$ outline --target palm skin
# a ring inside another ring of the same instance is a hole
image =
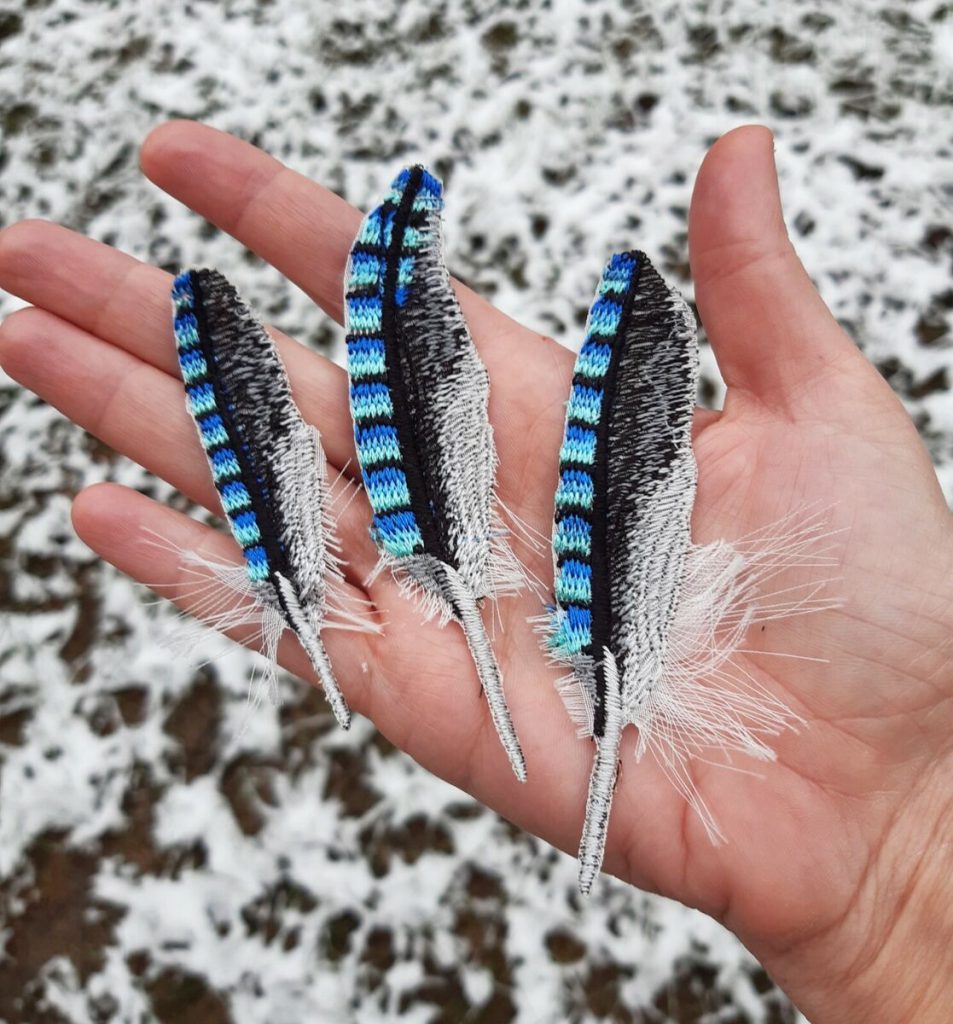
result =
[[[723,413],[698,412],[695,443],[700,479],[692,531],[697,542],[737,538],[809,503],[831,506],[837,540],[839,609],[771,625],[748,638],[745,668],[805,720],[805,726],[776,740],[777,760],[751,775],[696,765],[693,778],[729,841],[717,847],[652,761],[634,762],[630,729],[608,837],[606,871],[714,914],[738,934],[814,1021],[928,1019],[940,1000],[953,914],[943,903],[939,858],[953,831],[947,820],[953,709],[953,523],[913,424],[889,389],[832,319],[798,261],[784,231],[768,131],[748,126],[716,142],[698,174],[690,219],[691,260],[699,308],[728,387]],[[574,853],[581,828],[592,746],[576,738],[527,618],[541,611],[533,595],[502,601],[496,650],[530,775],[525,786],[515,781],[496,738],[460,630],[426,625],[385,576],[363,588],[377,555],[367,535],[370,511],[359,494],[340,519],[350,582],[370,598],[385,624],[382,636],[327,633],[329,651],[347,700],[415,759],[531,832]],[[53,225],[25,221],[0,234],[0,285],[34,305],[7,318],[0,331],[0,357],[7,372],[84,427],[210,509],[220,509],[195,432],[184,409],[169,315],[167,274]],[[360,215],[346,203],[246,144],[203,126],[175,121],[154,131],[142,150],[143,169],[156,183],[266,258],[339,320],[344,261]],[[505,317],[461,286],[459,296],[491,378],[491,412],[500,459],[499,488],[502,501],[533,529],[548,536],[572,354]],[[76,498],[73,521],[81,537],[105,559],[188,607],[177,558],[148,541],[146,527],[178,545],[235,558],[229,538],[125,488],[100,484]],[[289,339],[279,338],[301,412],[319,426],[331,465],[347,468],[337,488],[344,498],[356,486],[344,372]],[[943,929],[935,947],[919,947],[927,969],[886,970],[905,961],[924,928]],[[302,650],[286,637],[281,660],[291,671],[314,682]],[[518,545],[531,570],[551,586],[551,555]],[[754,653],[758,650],[811,656],[816,662]],[[600,267],[577,268],[596,282]]]

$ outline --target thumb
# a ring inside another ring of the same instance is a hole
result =
[[[860,357],[855,345],[837,324],[811,282],[788,237],[782,213],[770,130],[760,126],[743,126],[722,136],[707,153],[696,178],[689,218],[689,248],[697,305],[720,369],[728,387],[743,390],[774,407],[794,405],[807,386],[834,365]]]

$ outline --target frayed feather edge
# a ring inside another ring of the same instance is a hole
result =
[[[838,563],[824,543],[841,531],[826,528],[831,509],[801,509],[732,543],[723,541],[691,546],[686,557],[678,609],[670,629],[663,671],[649,695],[623,694],[623,722],[638,727],[637,759],[651,753],[672,783],[694,809],[713,843],[725,840],[713,816],[692,781],[688,763],[693,759],[741,771],[729,760],[735,752],[763,761],[774,760],[776,754],[766,741],[804,722],[734,660],[751,625],[838,608],[841,601],[821,595],[834,578],[817,578],[774,591],[764,589],[771,580],[789,569],[830,568]],[[592,736],[595,663],[588,655],[566,656],[549,646],[548,640],[557,633],[563,613],[557,608],[531,620],[542,637],[548,660],[571,670],[556,682],[556,688],[581,738]],[[722,760],[711,760],[711,751],[724,755]],[[798,657],[766,651],[758,654]]]
[[[249,690],[249,704],[256,707],[266,696],[272,704],[279,704],[277,650],[285,630],[292,632],[277,604],[269,601],[268,590],[251,580],[243,562],[222,562],[179,547],[154,531],[146,530],[150,544],[172,553],[179,561],[183,578],[171,584],[147,583],[156,592],[174,588],[176,601],[186,601],[190,608],[179,612],[178,627],[164,639],[165,646],[176,655],[192,661],[196,649],[206,641],[210,632],[221,634],[237,632],[239,642],[263,655],[264,663],[261,671],[252,677]],[[370,617],[372,604],[346,593],[343,577],[331,571],[327,576],[325,619],[314,632],[335,628],[365,633],[381,634],[382,626]]]
[[[512,596],[528,588],[535,592],[538,583],[518,559],[509,542],[509,532],[498,515],[494,515],[491,527],[489,555],[486,576],[489,591],[482,600],[494,602],[503,597]],[[381,551],[374,567],[364,580],[364,585],[371,588],[383,572],[389,572],[397,586],[401,597],[415,603],[421,612],[424,622],[436,621],[442,627],[454,617],[451,606],[439,595],[424,585],[408,571],[408,563],[418,555],[407,558],[396,557]]]

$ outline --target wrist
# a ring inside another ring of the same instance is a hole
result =
[[[907,798],[878,847],[873,851],[857,887],[845,910],[830,923],[783,943],[749,944],[769,972],[813,1024],[909,1024],[948,1024],[953,996],[953,886],[949,880],[953,847],[953,774],[944,761],[924,779],[919,792]]]

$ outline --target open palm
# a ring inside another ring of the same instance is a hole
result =
[[[698,174],[690,221],[691,259],[699,308],[729,390],[723,413],[698,412],[695,442],[700,476],[693,528],[695,542],[737,538],[809,503],[831,506],[838,539],[840,609],[769,626],[748,639],[746,649],[809,655],[817,662],[746,653],[746,669],[804,719],[806,726],[777,740],[778,760],[753,776],[701,765],[693,777],[729,842],[717,848],[655,764],[626,757],[615,799],[605,864],[609,872],[704,909],[736,931],[807,1010],[834,1008],[847,981],[858,987],[903,929],[909,892],[884,899],[884,878],[912,875],[906,860],[942,818],[950,788],[953,687],[949,641],[953,616],[953,523],[913,424],[888,388],[830,316],[786,239],[767,131],[744,127],[716,143]],[[0,235],[0,285],[34,305],[7,318],[0,335],[5,370],[73,420],[209,509],[220,510],[178,377],[165,272],[53,225],[25,221]],[[347,700],[418,761],[556,846],[576,850],[593,746],[576,738],[527,618],[541,611],[533,595],[500,602],[496,649],[530,778],[517,784],[499,745],[460,630],[426,625],[385,575],[365,589],[386,624],[382,636],[326,633],[328,649]],[[246,144],[204,126],[182,122],[158,128],[143,147],[143,168],[159,185],[265,258],[340,320],[344,263],[361,215],[342,200]],[[498,485],[502,501],[533,529],[548,536],[572,354],[511,320],[461,286],[459,296],[492,382],[490,407],[500,458]],[[189,607],[176,555],[149,542],[147,528],[178,546],[236,559],[231,539],[127,489],[102,484],[81,494],[73,507],[77,532],[104,558]],[[278,336],[302,414],[319,426],[331,467],[343,468],[341,533],[351,585],[360,593],[377,556],[367,533],[371,513],[362,495],[349,502],[356,472],[344,372],[301,345]],[[286,637],[281,661],[303,678],[314,678],[297,643]],[[553,582],[550,554],[519,550],[547,588]],[[579,267],[595,281],[600,267]]]

